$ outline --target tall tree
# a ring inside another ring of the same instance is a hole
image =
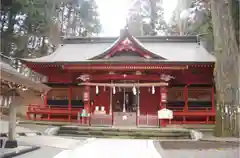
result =
[[[99,17],[97,10],[97,6],[95,1],[94,0],[84,1],[86,0],[75,1],[77,0],[73,0],[69,2],[63,2],[60,4],[59,11],[59,19],[61,23],[61,33],[62,35],[71,36],[90,36],[94,34],[98,34],[100,32],[101,28]]]
[[[163,16],[163,10],[161,2],[158,0],[137,0],[133,5],[129,13],[128,21],[128,25],[131,27],[136,28],[140,28],[140,35],[154,36],[158,34],[164,34],[167,26]]]
[[[83,0],[79,1],[75,0],[7,0],[2,0],[1,15],[0,23],[1,39],[1,51],[8,55],[17,56],[24,56],[33,57],[45,55],[52,52],[59,43],[59,39],[61,35],[82,36],[89,36],[99,33],[101,28],[100,23],[97,12],[97,7],[94,0],[85,1]]]
[[[212,24],[213,24],[214,46],[214,51],[217,61],[215,66],[216,68],[216,72],[215,76],[217,95],[217,105],[224,106],[225,104],[236,105],[240,105],[240,97],[238,92],[240,85],[240,70],[239,72],[240,66],[240,57],[239,48],[237,42],[235,30],[232,13],[232,4],[230,0],[218,0],[220,1],[211,0]],[[221,113],[220,108],[217,108],[216,127],[216,135],[220,136],[224,134],[222,133],[221,121]]]

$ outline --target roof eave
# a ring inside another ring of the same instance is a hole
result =
[[[163,64],[161,63],[170,64],[174,64],[178,63],[182,64],[195,63],[203,64],[206,63],[213,64],[216,62],[211,60],[207,61],[181,61],[165,60],[153,61],[149,60],[141,61],[119,61],[95,60],[88,60],[86,61],[66,61],[48,62],[44,62],[40,61],[36,62],[30,62],[28,63],[37,64],[55,64],[59,65],[66,64],[136,64]]]

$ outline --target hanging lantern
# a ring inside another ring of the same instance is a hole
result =
[[[114,86],[113,88],[113,94],[117,93],[116,92],[116,90]]]
[[[155,89],[153,85],[152,88],[152,94],[155,94]]]
[[[99,88],[100,87],[96,86],[96,93],[98,96],[99,92]]]
[[[137,91],[136,93],[136,87],[134,86],[132,90],[134,95],[136,95]]]

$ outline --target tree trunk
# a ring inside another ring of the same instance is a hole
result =
[[[239,98],[235,96],[237,96],[237,92],[239,85],[238,79],[239,77],[239,63],[238,65],[239,59],[239,53],[237,44],[235,36],[235,33],[233,21],[231,14],[230,7],[230,3],[225,0],[211,0],[212,21],[213,23],[214,45],[214,51],[217,61],[215,67],[216,72],[215,73],[216,88],[217,98],[217,105],[221,107],[217,108],[215,135],[220,136],[225,135],[224,129],[222,125],[224,126],[222,119],[222,115],[223,113],[219,110],[224,109],[222,106],[229,105],[235,105],[239,104]]]

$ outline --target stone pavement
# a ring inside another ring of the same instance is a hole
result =
[[[31,146],[20,146],[22,145],[18,146],[17,148],[9,149],[0,148],[0,158],[11,158],[25,153],[33,151],[39,149],[39,147]]]
[[[0,120],[0,133],[8,133],[8,126],[9,122],[7,121]],[[29,133],[38,132],[38,131],[31,129],[18,126],[16,128],[16,132],[19,133],[23,133],[24,132]]]
[[[162,156],[164,158],[202,158],[206,157],[217,158],[235,158],[239,157],[240,153],[239,154],[240,150],[238,142],[227,142],[219,141],[221,142],[205,141],[187,141],[185,140],[181,141],[174,140],[170,141],[164,141],[158,142],[160,141],[155,141],[154,144],[157,150]]]
[[[88,158],[118,158],[162,158],[160,154],[156,151],[153,145],[153,141],[151,140],[143,140],[123,139],[97,139],[89,142],[85,145],[84,146],[76,147],[75,149],[69,150],[65,150],[61,152],[53,158],[64,158],[68,157],[75,158],[81,157]]]
[[[83,144],[85,140],[85,138],[75,139],[71,138],[67,138],[55,136],[31,136],[29,137],[19,137],[16,139],[20,142],[24,142],[28,144],[30,144],[36,146],[45,146],[58,148],[63,149],[71,149],[75,147],[76,146]]]
[[[221,150],[216,149],[202,150],[188,150],[184,149],[180,150],[167,150],[163,152],[165,152],[165,156],[162,158],[239,158],[239,149],[235,149],[237,148],[233,149],[229,149],[225,150],[221,149]]]
[[[240,138],[232,137],[217,137],[208,135],[206,136],[202,136],[204,137],[200,139],[202,140],[209,141],[219,141],[222,142],[220,141],[229,142],[239,142],[240,144]]]

